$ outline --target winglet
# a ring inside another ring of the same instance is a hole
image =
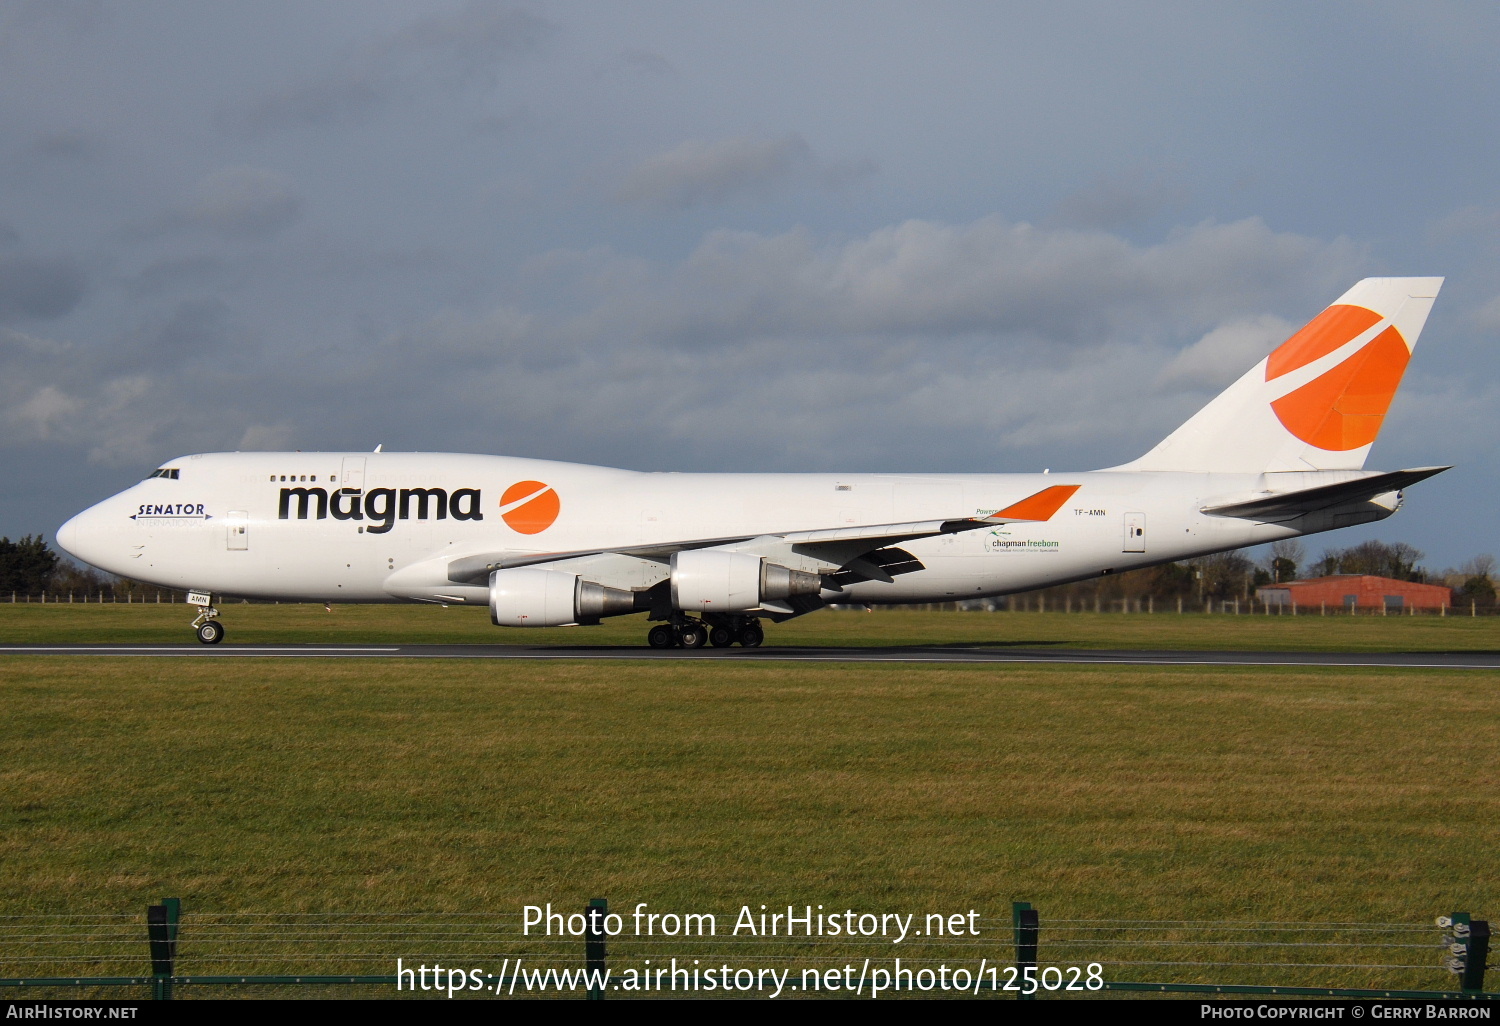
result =
[[[1038,522],[1048,521],[1079,489],[1080,485],[1059,485],[1050,487],[986,516],[973,518],[977,521],[985,523]]]

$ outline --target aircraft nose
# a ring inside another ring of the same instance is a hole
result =
[[[55,536],[58,547],[75,558],[82,559],[79,549],[80,521],[83,517],[82,513],[70,519],[57,529]]]
[[[58,547],[79,561],[104,569],[107,563],[113,562],[109,557],[109,547],[101,531],[100,512],[97,507],[78,513],[57,529],[56,540]]]

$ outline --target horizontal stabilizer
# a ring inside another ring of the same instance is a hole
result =
[[[1225,504],[1203,507],[1201,512],[1210,515],[1264,521],[1282,521],[1348,503],[1368,500],[1398,490],[1452,468],[1448,467],[1429,467],[1374,474],[1353,479],[1285,492],[1272,492],[1253,499]]]

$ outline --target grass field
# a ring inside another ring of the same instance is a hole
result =
[[[1003,918],[1013,898],[1033,901],[1046,917],[1422,923],[1455,908],[1500,915],[1500,674],[1488,671],[1143,668],[407,661],[272,662],[4,657],[0,671],[0,914],[132,911],[170,893],[196,911],[517,911],[528,902],[573,907],[602,894],[616,906],[733,913],[744,903],[912,911],[976,909]],[[1261,644],[1257,631],[1303,625],[1228,618],[875,613],[808,618],[801,643],[973,643],[982,640],[1085,642],[1088,627],[1129,621],[1141,633],[1087,639],[1098,644],[1203,647]],[[23,610],[0,610],[11,641],[23,622],[56,641],[82,624],[109,623],[100,641],[181,631],[182,610]],[[1367,635],[1361,621],[1324,622],[1314,645],[1488,646],[1490,621],[1391,620]],[[367,641],[366,610],[247,606],[234,638],[267,640],[305,622]],[[496,637],[473,610],[422,610],[429,630],[412,641]],[[1441,972],[1329,973],[1345,985],[1444,987]]]
[[[1500,617],[1203,615],[1195,614],[994,613],[879,610],[874,612],[824,611],[778,625],[767,622],[767,646],[882,646],[941,645],[1219,650],[1456,651],[1500,651]],[[493,627],[484,609],[419,605],[393,606],[336,606],[330,614],[319,604],[255,605],[225,605],[222,618],[229,643],[447,643],[586,646],[643,645],[647,627],[643,615],[610,619],[598,627],[531,630]],[[0,644],[99,643],[191,644],[193,607],[170,605],[0,604]]]

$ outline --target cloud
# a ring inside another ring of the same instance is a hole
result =
[[[1295,331],[1296,324],[1271,314],[1252,318],[1234,320],[1216,327],[1196,342],[1181,351],[1161,372],[1157,380],[1164,387],[1225,387],[1256,363]]]
[[[101,348],[107,358],[0,337],[0,402],[28,411],[18,424],[111,464],[147,463],[184,450],[361,446],[485,451],[667,469],[1002,469],[1039,460],[1102,464],[1138,455],[1204,402],[1203,390],[1244,371],[1286,330],[1278,312],[1309,316],[1359,276],[1363,254],[1350,244],[1272,231],[1259,220],[1191,226],[1145,246],[1105,232],[1041,228],[989,216],[960,224],[910,220],[848,239],[810,232],[710,232],[682,259],[659,261],[600,248],[553,252],[526,269],[524,291],[484,310],[449,309],[333,346],[232,336],[234,313],[210,297],[177,303]]]
[[[1138,455],[1204,401],[1202,390],[1234,379],[1288,333],[1290,323],[1266,309],[1312,315],[1360,274],[1363,256],[1355,246],[1271,231],[1260,221],[1196,225],[1145,247],[1108,233],[1039,228],[994,217],[957,225],[912,220],[851,239],[821,238],[804,229],[780,234],[712,231],[686,259],[663,265],[602,250],[552,254],[532,267],[540,291],[568,298],[545,307],[504,306],[479,317],[448,312],[388,338],[370,364],[420,358],[425,378],[443,381],[444,402],[486,413],[512,453],[684,468],[743,465],[747,438],[763,465],[807,469],[992,465],[1001,447],[1104,449],[1116,460]],[[421,416],[414,368],[382,401],[411,407],[395,420]]]
[[[20,319],[48,319],[60,317],[72,311],[82,299],[86,291],[87,278],[76,262],[66,259],[29,257],[16,254],[0,254],[0,323]]]
[[[255,237],[270,235],[295,222],[301,214],[302,201],[295,193],[291,179],[280,173],[256,167],[229,167],[211,173],[198,182],[183,213],[191,223],[226,235]]]
[[[718,346],[760,336],[793,333],[958,337],[978,333],[1070,345],[1098,344],[1123,333],[1164,334],[1208,330],[1225,318],[1247,315],[1295,296],[1314,302],[1345,289],[1364,257],[1356,246],[1273,231],[1257,218],[1226,224],[1207,222],[1175,232],[1157,245],[1139,246],[1111,233],[1041,228],[992,216],[957,225],[911,220],[849,240],[821,240],[803,228],[776,235],[715,230],[679,265],[656,269],[623,258],[613,270],[630,283],[578,323],[583,333],[633,332],[675,345]],[[603,282],[609,277],[596,260],[590,274]]]
[[[659,77],[671,77],[677,75],[677,70],[673,64],[662,55],[653,51],[637,48],[627,48],[619,54],[620,63],[626,69],[639,75]]]
[[[1428,243],[1438,245],[1471,238],[1490,240],[1500,237],[1500,209],[1470,204],[1433,220],[1428,224],[1427,237]]]
[[[221,111],[219,120],[222,125],[255,134],[292,128],[330,128],[362,125],[401,99],[440,85],[447,90],[493,86],[499,71],[508,61],[539,49],[555,30],[552,23],[532,13],[474,0],[458,10],[424,16],[370,42],[322,73],[287,85],[239,106]]]
[[[52,437],[58,425],[72,419],[82,406],[82,402],[74,397],[67,395],[54,386],[48,384],[38,389],[18,405],[7,411],[6,419],[12,429],[21,431],[32,438],[45,440]]]
[[[290,449],[295,433],[295,426],[289,422],[281,422],[274,424],[252,424],[247,427],[234,447],[236,451],[276,451]]]
[[[251,240],[268,238],[297,222],[302,216],[303,202],[290,178],[278,171],[248,166],[231,166],[209,173],[196,182],[184,200],[153,219],[129,225],[120,233],[128,241],[137,242],[188,231],[203,231],[226,238]]]
[[[1471,316],[1472,323],[1482,331],[1500,333],[1500,296],[1496,296],[1476,310]]]
[[[614,194],[617,202],[659,209],[682,209],[707,204],[721,203],[766,191],[771,185],[813,165],[811,150],[802,138],[794,133],[775,138],[740,136],[711,141],[690,140],[641,162],[627,175]]]
[[[34,43],[37,37],[47,34],[70,36],[85,36],[96,32],[106,21],[108,17],[103,0],[11,0],[0,7],[0,46],[27,45]]]
[[[220,120],[235,122],[253,134],[290,127],[335,127],[361,124],[387,103],[391,86],[380,77],[359,69],[346,69],[337,73],[291,84],[283,89],[258,98],[234,115],[223,115]]]
[[[34,137],[31,149],[36,156],[63,161],[89,161],[97,158],[102,148],[100,142],[95,136],[78,129],[60,129],[39,133]]]
[[[1064,197],[1058,204],[1053,218],[1057,224],[1075,227],[1113,231],[1142,225],[1160,213],[1183,205],[1188,197],[1187,190],[1161,176],[1140,172],[1128,172],[1110,176],[1101,176],[1088,185]]]
[[[526,11],[506,8],[485,0],[473,0],[457,11],[430,15],[412,22],[393,34],[380,49],[380,54],[390,62],[413,60],[429,62],[430,68],[443,74],[455,73],[463,80],[488,77],[498,65],[512,57],[533,51],[551,35],[552,23]]]

